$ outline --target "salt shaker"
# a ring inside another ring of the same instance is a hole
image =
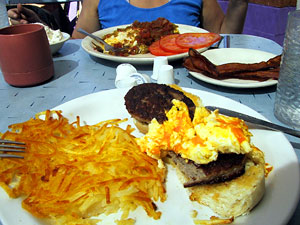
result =
[[[6,0],[0,0],[0,29],[4,27],[9,26],[7,11],[6,4]]]
[[[285,35],[282,58],[280,69],[280,73],[278,82],[277,86],[275,102],[274,109],[274,113],[277,119],[286,124],[297,129],[300,129],[300,10],[296,10],[289,13],[288,18],[288,22]]]

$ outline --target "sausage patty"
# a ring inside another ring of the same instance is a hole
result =
[[[191,99],[185,96],[182,92],[171,87],[163,84],[150,83],[146,83],[135,86],[129,90],[125,97],[125,102],[126,108],[129,113],[132,117],[140,122],[144,123],[149,124],[153,118],[156,118],[159,123],[162,123],[167,120],[166,111],[169,111],[173,105],[171,100],[176,99],[182,101],[187,105],[191,119],[194,117],[195,105]]]
[[[232,153],[228,154],[219,154],[219,155],[216,161],[211,162],[207,164],[198,164],[190,160],[185,159],[178,155],[173,151],[169,151],[166,156],[183,174],[187,180],[183,187],[189,187],[197,185],[206,184],[211,184],[218,183],[226,181],[231,180],[243,174],[245,170],[246,156],[243,154],[236,154]]]

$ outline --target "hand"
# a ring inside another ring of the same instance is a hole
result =
[[[17,24],[21,24],[36,23],[36,22],[43,23],[42,21],[37,14],[33,11],[25,7],[24,7],[19,3],[17,6],[17,8],[9,9],[8,12],[8,16],[12,24],[13,25]]]

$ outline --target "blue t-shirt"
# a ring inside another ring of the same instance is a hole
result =
[[[100,0],[98,7],[98,12],[100,24],[102,29],[119,25],[130,24],[137,20],[141,22],[152,21],[159,17],[163,17],[169,20],[170,22],[178,24],[184,24],[194,26],[200,26],[200,19],[202,4],[202,0],[172,0],[162,6],[148,9],[144,8],[139,8],[132,5],[124,0]]]

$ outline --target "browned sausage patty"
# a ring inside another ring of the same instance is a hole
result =
[[[242,154],[233,154],[235,153],[227,154],[219,154],[219,155],[216,161],[211,162],[207,164],[198,164],[191,160],[184,159],[179,155],[172,151],[168,151],[167,156],[173,163],[183,174],[187,180],[183,187],[189,187],[197,185],[206,184],[211,184],[218,183],[226,181],[231,180],[243,174],[245,170],[246,156]]]
[[[149,83],[145,83],[131,88],[125,96],[125,102],[126,108],[130,115],[134,118],[140,122],[149,124],[153,118],[156,118],[159,123],[162,123],[167,120],[166,111],[169,111],[173,105],[171,100],[176,99],[182,101],[187,105],[191,119],[193,119],[195,109],[195,105],[191,99],[187,97],[180,91],[163,84]]]

